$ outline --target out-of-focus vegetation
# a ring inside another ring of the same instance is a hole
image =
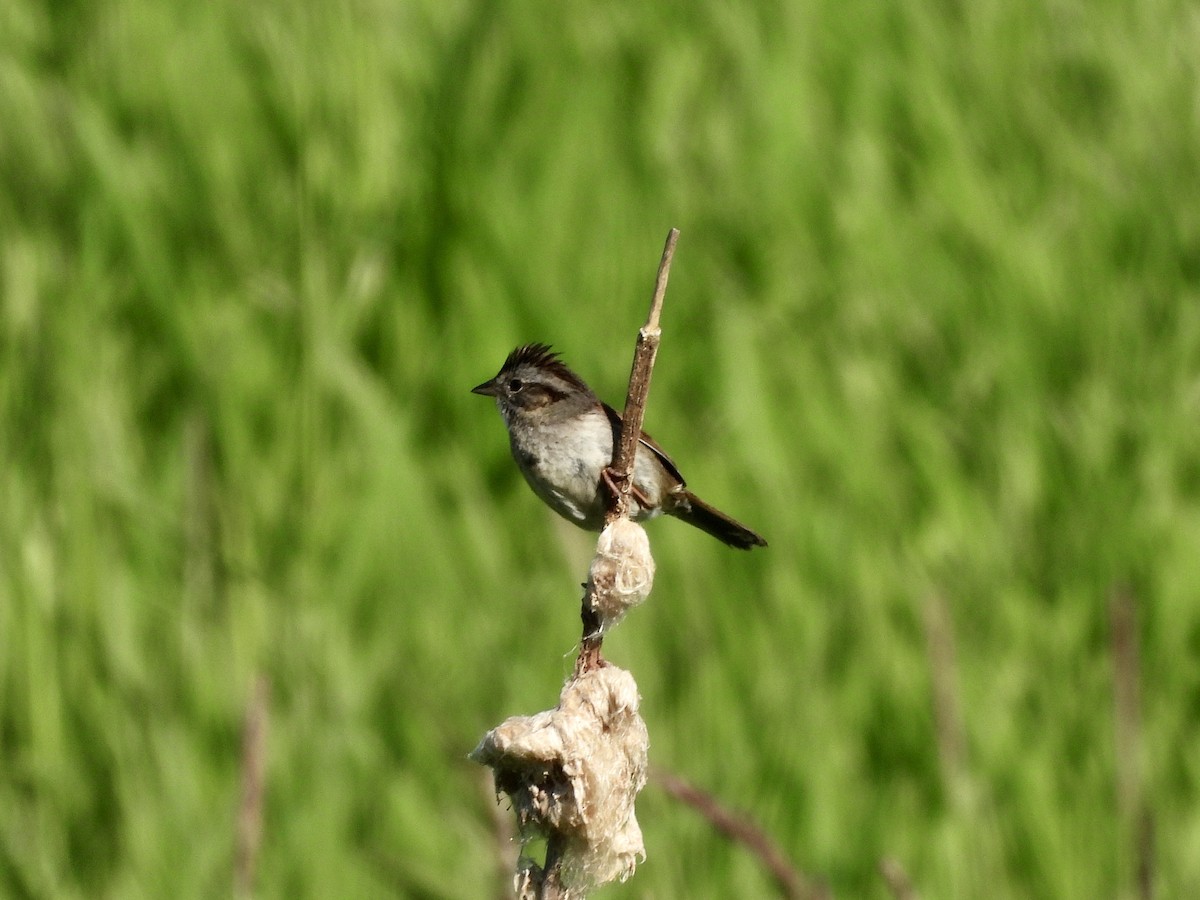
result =
[[[753,818],[840,897],[888,897],[877,861],[893,857],[925,897],[1112,898],[1133,885],[1138,811],[1118,801],[1118,782],[1138,786],[1155,836],[1147,855],[1162,896],[1200,896],[1200,453],[1199,19],[1187,3],[1058,2],[721,4],[253,3],[134,0],[64,4],[9,0],[0,13],[0,894],[15,897],[210,897],[231,891],[244,710],[256,676],[270,680],[263,845],[256,876],[261,897],[485,897],[498,890],[490,796],[465,753],[501,718],[553,705],[578,636],[578,594],[593,538],[556,521],[519,480],[494,408],[470,393],[518,342],[548,340],[611,402],[619,402],[667,227],[681,227],[647,423],[702,495],[765,533],[771,548],[740,555],[673,521],[649,526],[659,570],[654,597],[607,640],[607,654],[639,678],[655,765],[678,772]],[[651,787],[639,806],[650,859],[613,897],[770,896],[758,863]],[[1108,598],[1121,589],[1136,600],[1142,705],[1134,756],[1116,752]],[[930,653],[929,622],[941,622],[952,653]],[[935,716],[936,685],[950,688],[948,713]]]

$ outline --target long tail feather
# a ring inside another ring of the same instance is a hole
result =
[[[677,501],[669,511],[670,514],[696,527],[732,547],[745,550],[760,546],[767,547],[767,541],[760,535],[705,502],[686,489],[677,494]]]

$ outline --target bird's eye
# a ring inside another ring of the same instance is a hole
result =
[[[508,383],[508,388],[511,393],[519,392],[523,386],[523,381],[518,378],[513,378]]]

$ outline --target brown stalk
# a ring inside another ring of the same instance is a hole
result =
[[[956,649],[952,618],[945,598],[940,593],[931,593],[924,602],[924,624],[933,694],[933,708],[938,752],[944,788],[951,797],[959,797],[966,767],[964,730],[960,708],[957,683],[958,679]]]
[[[480,769],[480,782],[485,794],[491,802],[485,804],[490,816],[494,841],[498,888],[496,896],[498,900],[506,900],[512,896],[511,885],[512,873],[516,870],[518,859],[518,836],[514,827],[512,815],[497,802],[495,783],[490,771]]]
[[[646,324],[639,330],[619,438],[614,448],[614,456],[607,477],[616,489],[612,492],[605,518],[606,525],[628,515],[628,502],[632,484],[632,474],[637,445],[641,435],[648,393],[654,364],[661,337],[659,322],[673,256],[680,231],[673,227],[668,234],[660,261],[652,300]],[[583,635],[575,669],[576,676],[600,667],[604,663],[601,652],[603,637],[593,597],[590,592],[583,597],[581,613]]]
[[[184,582],[187,594],[204,614],[209,613],[216,595],[216,582],[217,512],[214,486],[213,441],[211,429],[207,420],[202,414],[193,413],[186,420],[183,433],[185,461]]]
[[[1121,586],[1111,592],[1109,606],[1113,664],[1114,733],[1118,811],[1124,837],[1129,844],[1129,857],[1134,864],[1135,895],[1144,900],[1153,897],[1153,818],[1144,798],[1142,774],[1140,660],[1136,596],[1129,587]]]
[[[639,330],[622,424],[614,449],[612,464],[603,476],[611,489],[605,516],[606,526],[628,515],[629,496],[632,486],[632,474],[637,445],[641,434],[647,397],[654,363],[661,336],[659,324],[671,263],[679,234],[678,229],[672,228],[668,235],[660,262],[647,323]],[[547,836],[546,856],[543,867],[531,866],[518,873],[518,900],[562,900],[568,893],[563,884],[563,856],[568,849],[563,832],[556,831]],[[603,637],[594,582],[591,577],[581,605],[583,634],[573,677],[577,679],[605,666],[601,651]]]
[[[824,900],[833,896],[827,887],[814,883],[801,874],[793,865],[784,852],[761,828],[743,816],[727,808],[713,795],[690,784],[674,774],[656,770],[651,778],[670,796],[699,812],[719,833],[748,849],[771,875],[783,896],[792,900]]]
[[[879,861],[879,870],[893,896],[898,900],[919,900],[919,896],[906,872],[900,862],[892,857],[885,857]]]
[[[240,897],[252,896],[263,830],[263,813],[269,710],[269,681],[261,674],[255,681],[246,709],[243,730],[241,773],[241,796],[237,819],[234,878],[234,895]]]

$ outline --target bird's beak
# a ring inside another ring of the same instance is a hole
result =
[[[471,389],[472,393],[488,396],[497,396],[500,392],[500,387],[494,378]]]

